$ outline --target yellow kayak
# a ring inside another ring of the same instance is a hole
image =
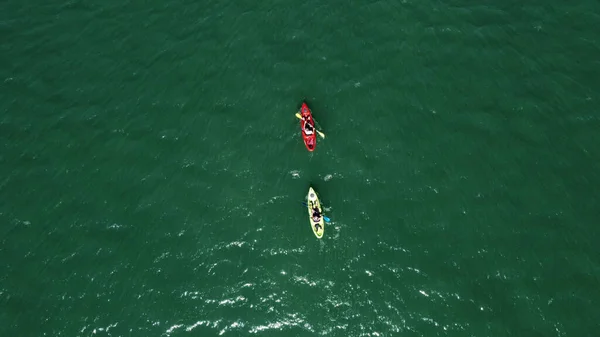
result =
[[[309,216],[309,220],[313,231],[315,235],[319,239],[323,237],[324,231],[325,222],[322,213],[322,209],[316,192],[310,187],[308,192],[307,199],[307,208]],[[320,214],[318,219],[313,218],[313,208],[317,208]]]

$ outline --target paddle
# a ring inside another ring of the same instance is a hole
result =
[[[315,130],[324,140],[325,136],[324,133],[323,133],[315,128]],[[297,114],[295,115],[298,119],[302,119],[301,115],[299,113],[295,113]]]
[[[330,218],[329,218],[326,216],[322,214],[321,214],[323,218],[325,221],[325,222],[329,223],[331,222]],[[304,202],[301,203],[306,207],[308,207],[308,205]]]

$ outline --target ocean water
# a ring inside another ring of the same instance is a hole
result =
[[[597,336],[600,298],[599,198],[600,122],[600,6],[599,2],[435,1],[224,2],[220,1],[61,1],[29,2],[6,0],[0,8],[0,336],[529,336]],[[318,139],[316,152],[306,152],[294,112],[305,99],[327,138]],[[331,221],[320,241],[312,234],[303,201],[310,185],[318,191]]]

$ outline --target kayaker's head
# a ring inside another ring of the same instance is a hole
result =
[[[313,144],[308,144],[308,148],[312,150],[313,148]]]

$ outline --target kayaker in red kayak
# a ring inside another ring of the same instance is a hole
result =
[[[314,129],[310,123],[308,122],[308,118],[303,118],[304,122],[304,131],[306,135],[312,135],[314,133]]]
[[[301,120],[300,124],[302,136],[303,140],[308,151],[311,152],[316,148],[316,134],[317,130],[315,129],[314,122],[311,112],[306,103],[303,103],[298,116]]]

